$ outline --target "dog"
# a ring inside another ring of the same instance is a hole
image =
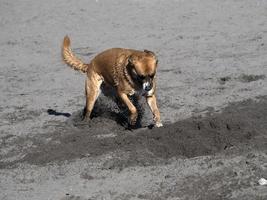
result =
[[[116,91],[116,95],[118,96],[122,103],[126,105],[130,112],[129,121],[130,126],[135,126],[137,121],[138,113],[136,108],[128,97],[132,95],[144,96],[153,114],[153,124],[157,127],[161,127],[162,125],[160,118],[160,113],[158,108],[155,94],[156,92],[156,74],[158,62],[157,58],[154,52],[147,50],[142,51],[130,49],[118,48],[114,48],[108,49],[97,55],[92,59],[90,63],[85,63],[74,55],[70,47],[70,38],[66,35],[63,42],[62,51],[63,61],[75,70],[77,70],[86,73],[87,77],[85,85],[86,103],[84,117],[84,121],[89,119],[97,98],[101,89],[107,90],[112,89]]]

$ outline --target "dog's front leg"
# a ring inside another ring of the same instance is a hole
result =
[[[134,106],[126,94],[121,92],[120,94],[119,92],[119,95],[121,99],[127,106],[130,112],[130,125],[132,126],[136,125],[136,123],[138,115],[136,107]]]
[[[153,120],[156,127],[160,127],[163,126],[160,120],[160,114],[159,109],[158,109],[155,95],[154,94],[151,96],[147,96],[146,99],[148,104],[150,108],[152,113],[153,113]]]

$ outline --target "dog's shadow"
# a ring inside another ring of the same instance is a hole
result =
[[[126,128],[127,129],[132,129],[141,128],[142,126],[142,120],[144,112],[144,109],[140,102],[136,96],[130,96],[129,98],[137,109],[138,115],[136,125],[132,126],[129,123],[129,117],[130,113],[127,107],[123,104],[117,99],[113,99],[112,102],[106,103],[110,100],[105,98],[107,98],[108,97],[100,98],[98,99],[94,107],[91,117],[92,118],[100,117],[116,121],[117,124]]]
[[[94,108],[90,116],[91,120],[87,121],[83,121],[83,120],[85,113],[85,107],[83,110],[73,113],[71,118],[67,122],[77,127],[81,127],[94,124],[96,121],[99,122],[109,120],[114,121],[120,126],[125,128],[126,129],[134,129],[141,128],[142,126],[142,120],[144,112],[144,109],[142,105],[139,101],[137,97],[133,96],[130,97],[130,99],[137,109],[138,113],[138,117],[137,120],[136,125],[132,126],[129,123],[129,113],[130,115],[128,108],[121,103],[121,102],[116,99],[111,99],[104,96],[100,96],[97,100],[94,106]]]

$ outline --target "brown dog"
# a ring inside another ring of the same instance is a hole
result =
[[[86,93],[86,98],[85,119],[89,119],[95,103],[100,91],[100,87],[106,89],[110,88],[114,89],[121,100],[128,108],[130,112],[130,117],[129,121],[130,125],[135,126],[138,114],[137,110],[128,97],[134,94],[145,96],[148,104],[153,114],[154,125],[157,127],[163,126],[160,120],[160,113],[157,106],[155,94],[155,78],[157,66],[157,59],[154,53],[148,50],[140,51],[130,49],[116,48],[109,49],[99,54],[88,64],[86,64],[76,57],[72,52],[70,48],[70,40],[68,36],[65,36],[62,51],[63,58],[66,63],[74,69],[86,73],[87,77],[85,89]]]

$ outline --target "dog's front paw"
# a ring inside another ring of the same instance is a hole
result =
[[[162,127],[164,125],[160,122],[156,122],[155,125],[155,127]]]
[[[86,115],[85,114],[82,118],[82,122],[85,123],[89,123],[91,120],[90,116]]]
[[[138,118],[137,112],[136,114],[132,114],[129,119],[129,123],[131,126],[135,126],[137,122],[137,116]]]

